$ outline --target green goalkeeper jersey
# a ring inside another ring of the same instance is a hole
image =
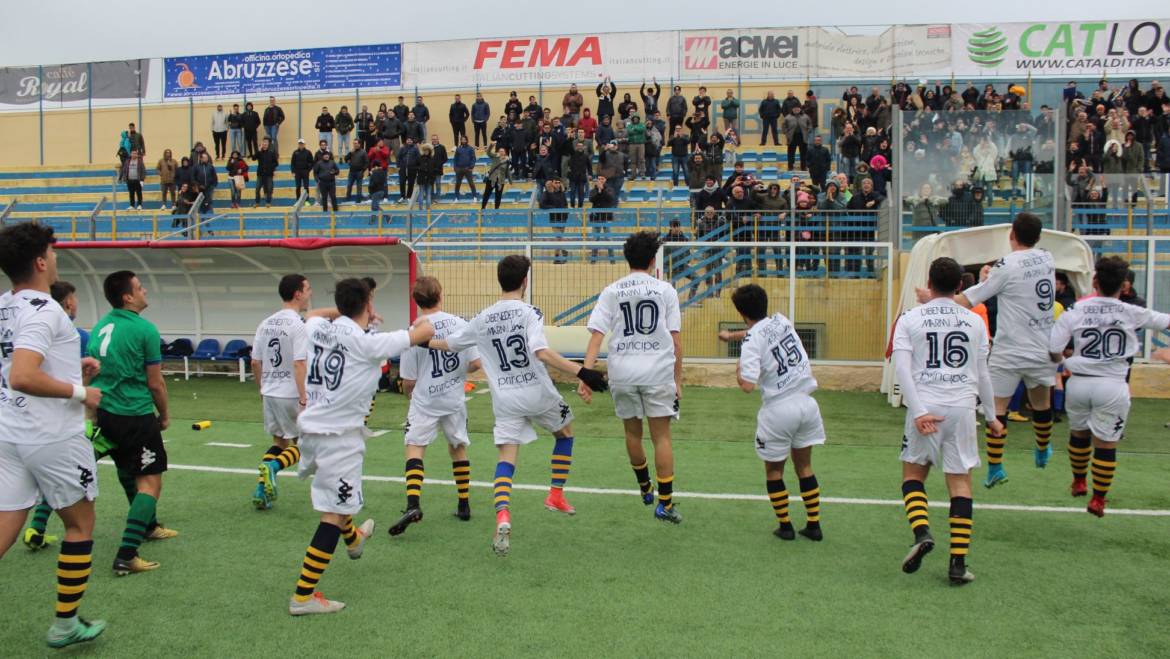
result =
[[[102,390],[100,409],[113,414],[128,416],[141,416],[155,413],[154,402],[147,385],[146,367],[161,363],[160,336],[156,327],[137,313],[123,309],[112,309],[94,327],[88,347],[89,355],[101,361],[100,372],[90,385]]]

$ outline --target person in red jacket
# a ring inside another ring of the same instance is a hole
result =
[[[370,148],[367,154],[369,161],[369,166],[371,171],[377,168],[384,168],[388,166],[390,159],[390,153],[389,148],[385,145],[384,140],[379,139],[374,147]]]
[[[598,126],[597,120],[592,116],[589,108],[585,108],[581,117],[577,124],[579,128],[585,131],[585,138],[588,140],[593,138]]]
[[[230,188],[231,194],[231,206],[234,210],[239,208],[242,191],[246,188],[246,185],[249,180],[249,167],[246,161],[241,155],[239,151],[232,151],[225,169],[231,182]]]

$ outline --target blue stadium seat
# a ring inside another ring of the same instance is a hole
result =
[[[203,339],[198,345],[191,358],[197,360],[214,360],[220,356],[221,349],[221,345],[219,341],[215,339]]]
[[[216,358],[222,360],[234,360],[242,357],[244,352],[248,350],[249,346],[243,339],[235,339],[228,342],[224,347],[221,353]]]
[[[174,357],[179,358],[191,356],[194,352],[194,347],[191,340],[187,338],[179,338],[166,345],[162,352],[163,357]]]

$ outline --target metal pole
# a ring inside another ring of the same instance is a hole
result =
[[[96,240],[96,226],[97,216],[106,202],[106,198],[102,197],[97,203],[91,212],[89,218],[89,237],[91,241]]]
[[[894,244],[896,249],[901,250],[903,243],[903,200],[901,192],[902,171],[906,168],[895,168],[892,182],[894,199],[891,205],[894,212],[889,222],[890,242]],[[900,107],[893,107],[892,131],[894,140],[892,147],[895,153],[904,153],[904,137],[902,128],[904,119],[903,112]]]
[[[16,199],[12,199],[0,212],[0,227],[3,227],[7,218],[12,212],[15,208],[18,203]]]
[[[39,130],[39,161],[40,165],[44,166],[44,109],[43,105],[44,97],[44,83],[43,66],[38,66],[38,77],[39,81],[38,88],[38,108]]]
[[[93,109],[92,105],[93,95],[92,89],[94,84],[92,74],[92,63],[87,63],[87,109],[88,131],[88,163],[93,164]]]
[[[137,99],[137,128],[140,134],[144,134],[142,101],[142,59],[138,60],[136,93]]]
[[[188,151],[194,148],[194,122],[193,97],[188,96],[189,108],[189,140]]]
[[[1157,245],[1155,240],[1148,238],[1146,242],[1147,248],[1146,261],[1145,265],[1146,273],[1146,294],[1147,306],[1152,308],[1156,302],[1155,297],[1155,261],[1157,254]],[[1144,336],[1143,355],[1149,357],[1153,335],[1153,331],[1146,331]]]
[[[303,117],[302,94],[299,90],[297,94],[298,116],[298,139],[303,136]]]

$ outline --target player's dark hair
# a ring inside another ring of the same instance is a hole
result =
[[[961,284],[960,291],[965,290],[970,287],[975,285],[976,281],[975,275],[970,272],[963,272],[961,278]]]
[[[761,287],[755,284],[749,284],[739,287],[732,293],[732,301],[737,311],[750,321],[760,321],[768,315],[768,300],[766,291]]]
[[[304,275],[298,274],[289,274],[282,277],[278,286],[278,291],[282,301],[289,302],[293,300],[296,293],[302,290],[307,279]]]
[[[438,279],[430,276],[422,276],[417,278],[412,290],[412,298],[419,307],[426,309],[433,308],[439,304],[441,298],[442,288]]]
[[[930,289],[937,293],[950,294],[957,292],[962,281],[962,268],[955,260],[949,257],[940,257],[931,263],[928,277]]]
[[[1109,297],[1117,294],[1130,271],[1128,262],[1120,256],[1106,256],[1097,260],[1095,266],[1095,278],[1098,291],[1103,296]]]
[[[338,281],[335,286],[334,299],[336,307],[341,314],[350,318],[355,318],[365,310],[370,298],[370,290],[368,286],[362,279],[350,278]]]
[[[529,271],[531,264],[529,258],[523,255],[510,255],[502,258],[497,267],[497,278],[503,292],[512,292],[520,289]]]
[[[630,235],[625,242],[623,250],[625,257],[631,269],[646,270],[656,255],[661,243],[660,237],[656,232],[642,231]]]
[[[0,268],[9,278],[14,285],[24,284],[33,276],[35,259],[46,257],[49,246],[55,244],[54,229],[50,226],[27,222],[0,229]]]
[[[116,309],[120,309],[124,307],[124,296],[132,294],[133,290],[132,281],[136,276],[134,272],[127,270],[122,270],[109,274],[104,281],[103,286],[104,296],[111,306]]]
[[[369,276],[361,278],[361,281],[366,284],[366,285],[371,292],[375,291],[377,287],[377,283],[375,279]]]
[[[65,299],[76,292],[76,287],[68,281],[60,280],[50,285],[50,296],[59,304],[63,304]]]
[[[1023,212],[1018,214],[1012,223],[1012,229],[1015,235],[1016,242],[1026,247],[1031,247],[1039,242],[1043,228],[1041,219],[1035,214],[1028,212]]]
[[[1128,269],[1125,275],[1125,280],[1132,285],[1135,281],[1136,277],[1136,273],[1132,269]]]

